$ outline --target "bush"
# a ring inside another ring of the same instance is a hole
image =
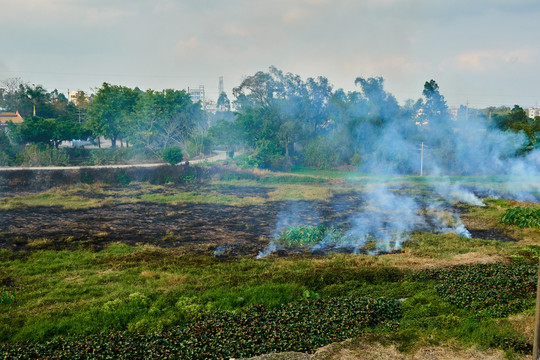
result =
[[[6,152],[2,151],[0,153],[0,166],[8,166],[11,161],[11,159],[9,155]]]
[[[333,228],[328,228],[323,225],[315,226],[311,226],[303,226],[289,227],[279,235],[278,242],[286,246],[290,246],[313,245],[321,242],[325,239],[330,242],[339,240],[343,236],[341,232]]]
[[[36,144],[32,144],[27,146],[24,150],[19,156],[21,160],[22,165],[31,166],[67,166],[69,163],[69,157],[64,149],[57,149],[53,147],[42,146]]]
[[[245,161],[246,165],[252,165],[258,168],[263,168],[267,169],[271,168],[275,169],[280,167],[283,165],[285,158],[281,150],[275,143],[268,140],[261,140],[257,142],[256,152]]]
[[[100,149],[92,149],[90,152],[90,165],[106,165],[113,164],[126,163],[133,157],[133,153],[132,148],[104,148]]]
[[[340,165],[339,160],[338,154],[335,149],[323,139],[319,139],[310,143],[305,147],[304,153],[305,165],[319,169],[326,169]]]
[[[500,223],[517,226],[520,228],[540,228],[540,208],[519,207],[519,206],[511,209],[507,209],[500,219]]]
[[[182,161],[183,157],[183,155],[182,151],[179,147],[173,146],[174,147],[169,147],[163,150],[161,155],[163,160],[173,166]]]

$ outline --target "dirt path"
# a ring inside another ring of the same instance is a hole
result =
[[[101,169],[108,169],[131,168],[135,167],[138,168],[149,168],[163,166],[165,163],[142,163],[140,164],[128,164],[110,165],[66,166],[57,166],[35,167],[27,167],[23,166],[17,167],[0,167],[0,171],[8,171],[31,170],[79,170],[84,168]],[[215,155],[210,156],[198,159],[189,160],[189,164],[196,164],[206,162],[211,162],[223,160],[226,160],[226,151],[216,151]]]

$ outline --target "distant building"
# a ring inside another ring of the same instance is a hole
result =
[[[532,119],[534,119],[535,116],[540,116],[540,108],[536,108],[532,107],[528,109],[528,117]]]
[[[218,107],[216,102],[210,99],[207,99],[205,102],[203,107],[206,111],[214,114],[218,111]]]
[[[22,123],[24,120],[20,115],[18,111],[14,112],[16,113],[8,112],[0,112],[0,129],[2,129],[6,134],[8,131],[8,122],[12,122],[16,124]]]
[[[450,119],[456,121],[457,121],[458,117],[458,110],[460,109],[455,108],[451,108],[450,110],[449,108]]]
[[[74,90],[76,91],[71,91],[69,94],[69,101],[73,103],[78,106],[79,105],[78,103],[79,97],[83,96],[81,97],[87,98],[87,97],[84,91],[80,90]]]
[[[197,88],[189,88],[188,86],[188,93],[190,94],[192,102],[196,103],[200,101],[204,108],[205,102],[205,92],[204,85],[201,85]]]

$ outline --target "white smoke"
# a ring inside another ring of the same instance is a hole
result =
[[[280,249],[281,246],[278,241],[280,234],[290,227],[294,227],[302,225],[307,225],[305,215],[303,218],[302,214],[310,214],[314,225],[318,225],[320,221],[320,218],[316,209],[307,202],[292,202],[280,211],[277,217],[272,237],[268,246],[258,253],[256,259],[260,259],[265,257]]]
[[[410,233],[423,222],[422,218],[418,215],[419,206],[411,197],[403,195],[399,195],[392,193],[385,185],[379,185],[371,192],[366,193],[366,206],[353,216],[351,220],[352,227],[346,232],[338,245],[344,247],[352,247],[356,251],[365,246],[369,239],[374,239],[376,242],[376,250],[381,251],[389,251],[399,249],[402,242],[408,238]]]

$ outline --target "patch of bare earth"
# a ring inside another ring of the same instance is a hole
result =
[[[423,347],[409,353],[403,353],[399,351],[395,345],[386,345],[376,342],[364,341],[361,339],[350,339],[343,342],[328,345],[319,349],[313,354],[309,354],[294,352],[267,354],[250,358],[248,360],[424,360],[428,359],[437,360],[465,360],[474,359],[493,360],[506,359],[504,351],[499,350],[493,350],[481,351],[473,348],[465,349],[455,347],[447,345],[437,346]]]

